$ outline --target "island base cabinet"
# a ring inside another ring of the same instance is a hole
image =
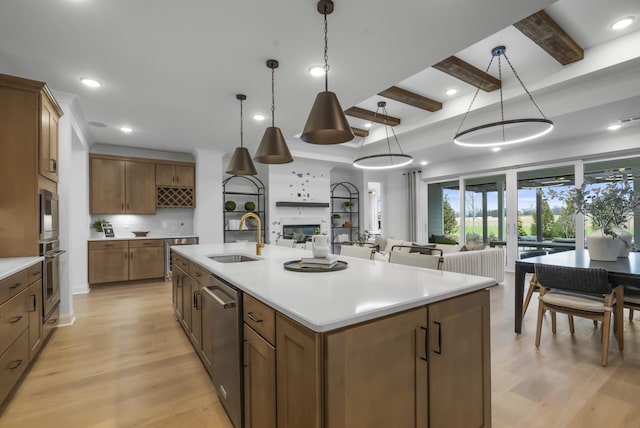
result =
[[[409,427],[426,426],[427,401],[419,402],[415,397],[427,397],[427,362],[423,359],[425,343],[422,332],[427,320],[427,308],[423,307],[332,333],[327,334],[325,341],[326,364],[325,368],[326,396],[325,410],[327,427],[335,428],[382,427]]]
[[[322,342],[320,333],[316,333],[277,313],[276,318],[276,371],[277,393],[277,428],[320,428],[324,426],[322,409],[323,405]]]
[[[429,353],[429,428],[491,427],[491,399],[489,290],[483,290],[428,305]]]
[[[244,394],[245,428],[276,428],[276,349],[245,323],[244,328]]]

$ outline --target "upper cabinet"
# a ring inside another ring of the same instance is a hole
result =
[[[55,182],[58,182],[58,123],[60,115],[59,107],[46,95],[41,98],[41,119],[39,149],[39,173],[43,176]]]
[[[195,167],[191,165],[182,164],[156,163],[156,186],[163,186],[188,187],[194,187],[195,183]]]
[[[136,160],[97,156],[93,155],[90,159],[90,214],[154,214],[156,210],[155,193],[156,189],[155,182],[155,163],[151,160]]]

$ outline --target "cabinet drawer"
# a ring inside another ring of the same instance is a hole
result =
[[[243,318],[244,322],[265,338],[268,342],[275,346],[275,310],[266,305],[245,293],[243,296]]]
[[[59,323],[60,313],[60,304],[58,304],[52,312],[48,319],[44,322],[43,326],[43,330],[42,341],[46,340],[51,333],[56,329]]]
[[[115,240],[113,241],[89,241],[88,249],[91,250],[116,249],[114,248],[128,248],[128,241],[124,240]]]
[[[41,279],[42,277],[42,263],[40,262],[28,268],[28,280],[29,284],[31,284]]]
[[[29,320],[27,315],[28,303],[28,293],[25,291],[15,296],[0,307],[0,354],[4,352],[7,348],[28,326]]]
[[[28,332],[26,329],[11,345],[6,352],[0,356],[0,403],[6,398],[20,377],[24,372],[28,364],[29,347],[28,336]]]
[[[14,296],[16,295],[26,288],[30,284],[29,278],[29,274],[27,269],[25,269],[0,281],[0,305],[4,303]]]
[[[206,286],[214,285],[214,281],[211,273],[207,270],[196,264],[191,262],[189,265],[189,272],[192,277],[201,285]]]
[[[130,240],[129,243],[129,248],[134,248],[155,247],[164,247],[164,240],[158,239],[147,239],[145,240]]]
[[[188,273],[189,269],[189,262],[183,257],[174,252],[172,252],[173,263],[177,266],[181,268],[185,273]]]

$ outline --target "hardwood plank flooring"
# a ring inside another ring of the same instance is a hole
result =
[[[64,426],[69,427],[171,427],[191,426],[225,428],[232,426],[217,398],[209,377],[171,311],[171,283],[157,283],[97,288],[74,299],[77,321],[73,326],[58,329],[7,406],[0,419],[0,427]],[[493,428],[535,427],[640,427],[640,317],[632,322],[624,317],[625,351],[619,352],[614,338],[610,342],[608,367],[600,367],[600,327],[595,328],[590,320],[575,319],[576,336],[569,335],[567,317],[558,316],[558,330],[555,337],[551,332],[549,315],[545,316],[540,348],[536,349],[534,342],[537,311],[537,294],[533,298],[523,323],[523,335],[513,334],[513,274],[508,273],[504,284],[491,288],[492,396]]]

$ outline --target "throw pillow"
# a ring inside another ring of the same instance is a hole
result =
[[[418,253],[420,254],[431,255],[431,250],[436,248],[436,244],[421,245],[414,242],[409,251],[409,253]]]
[[[469,242],[464,245],[460,250],[461,252],[464,251],[475,251],[482,250],[486,248],[486,244],[485,244],[481,242],[480,243],[474,242]]]

